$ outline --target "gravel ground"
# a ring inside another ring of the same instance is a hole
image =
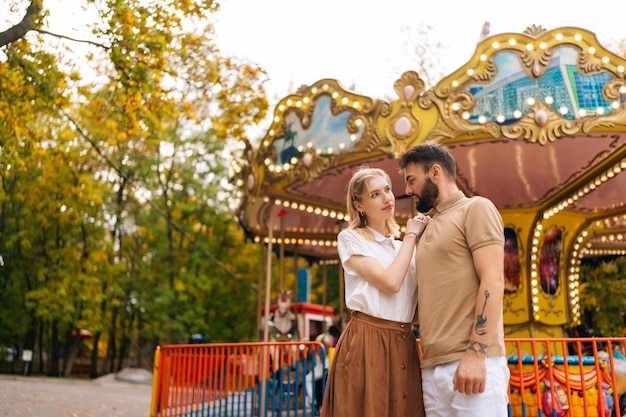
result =
[[[112,374],[93,380],[82,380],[57,378],[25,377],[10,375],[0,375],[0,417],[27,417],[149,417],[151,402],[151,385],[144,383],[137,383],[120,381]]]

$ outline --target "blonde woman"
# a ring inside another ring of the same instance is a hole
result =
[[[422,215],[408,220],[403,240],[398,240],[400,228],[395,219],[395,200],[389,175],[381,169],[362,167],[353,176],[348,184],[347,199],[347,210],[351,220],[347,228],[338,234],[338,251],[345,273],[345,306],[352,311],[352,317],[340,336],[329,372],[321,413],[322,417],[382,417],[423,416],[420,364],[416,340],[412,332],[412,325],[417,303],[417,287],[414,270],[414,255],[416,244],[429,219]]]

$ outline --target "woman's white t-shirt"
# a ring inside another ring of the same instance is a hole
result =
[[[374,235],[374,240],[368,241],[363,236],[351,229],[344,229],[338,235],[338,253],[344,269],[345,291],[345,302],[348,309],[361,312],[376,317],[401,322],[411,322],[415,313],[417,302],[417,282],[415,271],[414,256],[411,256],[411,263],[400,289],[397,293],[390,293],[382,291],[357,274],[346,262],[354,255],[359,255],[371,257],[377,260],[383,268],[387,269],[394,259],[401,245],[401,241],[386,237],[372,229],[368,228]]]

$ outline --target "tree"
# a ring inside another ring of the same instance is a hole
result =
[[[2,314],[0,318],[0,345],[7,341],[36,351],[42,365],[45,351],[50,359],[46,373],[69,375],[81,348],[91,354],[91,377],[121,369],[130,357],[150,356],[157,343],[185,341],[191,333],[206,332],[215,340],[235,340],[254,337],[256,269],[250,264],[259,259],[257,246],[246,242],[227,205],[233,191],[228,181],[226,158],[236,139],[246,137],[246,127],[262,121],[268,108],[262,84],[266,75],[261,68],[223,56],[213,42],[212,15],[219,10],[213,1],[166,0],[158,2],[85,0],[98,14],[81,57],[64,46],[80,41],[46,30],[46,11],[41,1],[31,3],[20,24],[0,34],[0,178],[0,250],[7,264],[0,271]],[[85,343],[74,337],[82,327],[91,330],[95,338]],[[52,37],[61,41],[61,48],[52,48],[46,41]],[[99,352],[106,352],[105,360],[98,366]],[[232,303],[249,298],[249,303]]]
[[[584,315],[593,319],[592,327],[596,327],[594,333],[607,337],[623,336],[625,324],[624,315],[626,311],[626,257],[621,256],[614,259],[603,261],[597,265],[586,265],[581,268],[581,303]]]
[[[36,21],[40,18],[40,14],[42,10],[42,0],[33,0],[28,7],[23,18],[19,23],[3,32],[0,32],[0,47],[5,46],[17,40],[22,38],[30,31],[36,27]]]
[[[431,88],[442,79],[445,74],[443,71],[444,66],[441,59],[441,51],[446,47],[440,42],[433,41],[433,27],[424,23],[420,23],[414,27],[407,26],[402,28],[406,40],[402,48],[406,50],[406,55],[410,60],[408,66],[416,71],[425,84],[425,89]],[[401,68],[400,71],[405,71],[407,68]]]

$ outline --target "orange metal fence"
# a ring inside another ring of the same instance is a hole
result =
[[[226,416],[315,416],[324,388],[327,365],[327,353],[323,344],[316,342],[276,342],[272,343],[181,345],[170,345],[159,348],[156,355],[151,416],[201,417]]]
[[[551,416],[596,417],[623,416],[623,406],[620,399],[626,390],[626,361],[623,355],[623,349],[626,338],[598,338],[544,339],[535,338],[531,339],[506,339],[509,368],[511,372],[509,384],[509,416],[531,417]]]
[[[169,345],[158,348],[155,361],[151,417],[157,417],[288,416],[316,416],[323,397],[329,354],[320,342],[276,342],[268,343],[208,344],[202,345]],[[509,339],[505,341],[511,377],[509,383],[509,417],[604,417],[624,415],[620,399],[626,391],[626,360],[622,354],[626,338],[565,338],[528,339]]]

